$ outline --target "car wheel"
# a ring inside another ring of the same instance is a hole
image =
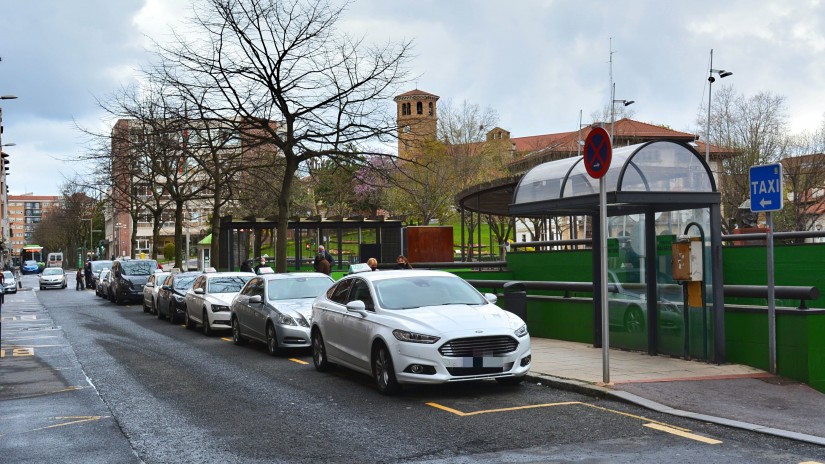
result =
[[[644,315],[640,308],[635,306],[631,306],[626,310],[624,318],[624,327],[627,333],[639,333],[644,331],[645,327]]]
[[[44,290],[44,287],[42,286],[41,285],[39,289],[42,291]]]
[[[267,349],[270,355],[275,356],[281,353],[281,350],[277,338],[277,334],[274,327],[271,323],[267,324],[266,333],[266,341]]]
[[[196,323],[190,318],[188,308],[184,313],[184,319],[185,327],[190,330],[195,329],[196,327]]]
[[[177,311],[174,302],[170,302],[170,303],[167,316],[168,320],[171,324],[175,324],[177,321]]]
[[[400,392],[401,387],[396,378],[393,364],[390,353],[385,345],[379,344],[374,350],[372,358],[372,365],[373,375],[377,385],[379,393],[386,395],[393,395]]]
[[[157,314],[157,301],[156,299],[152,299],[152,306],[148,309],[150,309],[150,314]]]
[[[498,378],[494,379],[501,385],[514,386],[519,385],[524,381],[524,376],[520,376],[516,377],[508,377]]]
[[[318,372],[329,372],[336,366],[327,359],[324,341],[320,331],[316,329],[311,334],[312,353],[314,366]]]
[[[203,331],[204,335],[209,336],[213,335],[213,329],[212,331],[208,318],[207,311],[204,307],[203,312],[202,319]]]
[[[150,308],[146,305],[145,299],[143,302],[143,306],[142,308],[144,313],[148,313],[150,312]]]
[[[232,338],[235,345],[241,346],[246,344],[246,339],[242,336],[239,323],[237,317],[233,317],[231,322],[232,330]]]

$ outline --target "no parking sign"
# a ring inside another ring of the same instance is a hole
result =
[[[584,162],[587,173],[594,179],[598,179],[604,176],[609,168],[612,158],[612,146],[609,134],[604,128],[598,127],[591,130],[587,136],[585,141]]]

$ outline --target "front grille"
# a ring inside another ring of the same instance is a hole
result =
[[[485,375],[497,374],[505,371],[502,367],[453,367],[447,369],[450,375],[455,376]]]
[[[504,355],[515,351],[518,347],[519,342],[512,337],[506,336],[488,336],[484,337],[478,337],[464,338],[452,340],[441,346],[438,351],[444,356],[451,357],[464,357],[495,356]]]

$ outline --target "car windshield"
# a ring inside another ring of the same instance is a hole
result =
[[[99,272],[101,269],[106,268],[111,268],[112,264],[112,261],[108,260],[100,260],[98,261],[92,261],[92,271],[95,273]]]
[[[297,299],[306,298],[314,298],[323,293],[330,287],[333,282],[328,277],[298,277],[292,278],[273,279],[268,282],[268,299],[272,301],[279,300]]]
[[[427,306],[435,306],[456,304],[479,305],[488,303],[473,287],[460,278],[441,276],[415,276],[413,277],[402,277],[375,281],[374,286],[379,304],[383,309],[409,309]]]
[[[173,280],[174,288],[181,290],[186,290],[190,289],[193,285],[194,281],[197,277],[197,273],[196,275],[180,275],[176,276]]]
[[[121,261],[122,274],[129,276],[149,276],[158,268],[156,260],[135,260],[133,261]]]
[[[61,268],[47,268],[43,270],[42,275],[60,275],[64,273],[63,269]]]
[[[3,271],[4,278],[7,279],[14,279],[14,277],[11,271]]]
[[[241,289],[253,276],[223,276],[221,277],[214,277],[209,279],[207,285],[207,293],[229,293],[240,292]]]

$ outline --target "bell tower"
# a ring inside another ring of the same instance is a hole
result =
[[[416,89],[399,95],[393,98],[397,105],[398,149],[398,156],[407,159],[413,158],[425,142],[436,139],[437,123],[437,101],[439,96]]]

